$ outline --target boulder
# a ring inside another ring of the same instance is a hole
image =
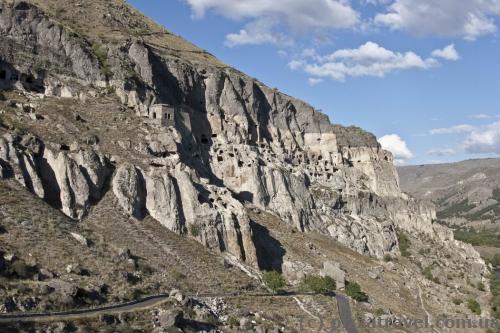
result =
[[[178,326],[182,323],[183,317],[183,313],[181,310],[177,309],[171,309],[169,310],[160,310],[157,316],[158,324],[163,328],[168,328],[176,326]]]
[[[344,289],[345,287],[346,276],[346,272],[344,271],[340,268],[340,263],[328,261],[323,263],[323,268],[320,273],[323,276],[327,276],[331,278],[335,281],[337,290],[338,289]]]
[[[71,232],[70,235],[82,245],[87,247],[91,244],[90,243],[87,238],[79,234]]]

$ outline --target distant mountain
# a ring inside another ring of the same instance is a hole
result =
[[[435,203],[438,211],[437,218],[443,222],[455,226],[469,226],[478,229],[492,230],[500,228],[500,159],[479,159],[475,160],[469,160],[457,163],[446,164],[411,166],[399,167],[398,171],[402,189],[416,197],[429,200]]]

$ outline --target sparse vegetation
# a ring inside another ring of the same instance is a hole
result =
[[[457,306],[462,304],[463,302],[463,300],[459,298],[453,298],[452,303],[453,301],[453,304],[457,305]]]
[[[384,257],[384,261],[387,262],[391,262],[393,259],[391,255],[387,254],[385,254]]]
[[[232,316],[228,318],[227,324],[232,328],[239,327],[240,325],[240,324],[239,320],[235,317]]]
[[[495,254],[490,261],[490,262],[494,268],[500,268],[500,254]]]
[[[399,231],[397,234],[399,244],[399,248],[402,256],[404,257],[408,257],[410,254],[409,249],[411,245],[411,243],[407,235],[403,232]]]
[[[108,63],[108,56],[106,48],[101,44],[97,42],[96,42],[92,44],[92,49],[98,61],[101,68],[103,75],[107,76],[108,78],[111,74],[111,70]]]
[[[493,316],[497,319],[500,319],[500,276],[495,275],[497,274],[492,274],[490,278],[490,290],[493,297],[492,296],[491,303],[491,307],[493,312]]]
[[[432,270],[432,266],[428,266],[426,267],[422,270],[422,274],[425,275],[423,276],[429,280],[433,280]]]
[[[481,309],[480,305],[477,301],[473,299],[469,299],[467,303],[467,306],[471,312],[477,315],[480,315],[481,313]]]
[[[189,226],[189,232],[191,236],[195,237],[199,237],[200,235],[200,227],[198,225],[192,224],[190,225]]]
[[[377,317],[379,317],[385,314],[385,312],[382,308],[378,308],[374,311],[374,315]]]
[[[469,211],[476,207],[475,206],[469,204],[467,199],[464,199],[464,200],[457,203],[454,203],[448,207],[441,211],[437,212],[437,218],[441,220],[446,219],[451,217],[460,216],[460,215]]]
[[[423,248],[419,250],[418,253],[423,256],[429,255],[431,251],[430,248]]]
[[[355,282],[348,282],[346,285],[346,294],[351,297],[355,300],[359,302],[367,302],[368,300],[368,295],[362,291],[362,290],[359,284]]]
[[[477,232],[471,229],[469,230],[457,230],[454,232],[455,236],[455,239],[468,243],[474,246],[485,246],[500,247],[500,235],[489,232]]]
[[[331,278],[327,276],[323,277],[318,275],[306,275],[301,283],[301,290],[311,292],[318,293],[328,293],[334,291],[336,287],[335,281]]]
[[[422,268],[422,273],[424,276],[424,277],[433,282],[439,284],[441,283],[440,279],[437,277],[433,276],[432,271],[432,265],[431,265],[424,268]]]
[[[284,278],[283,277],[279,272],[273,271],[268,271],[270,272],[265,272],[263,275],[263,280],[264,284],[274,292],[278,292],[280,290],[284,287],[286,283]]]

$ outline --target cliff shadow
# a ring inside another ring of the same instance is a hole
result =
[[[265,227],[253,221],[250,224],[252,231],[252,239],[256,249],[257,261],[260,270],[267,271],[276,271],[282,273],[282,268],[286,251],[278,240],[272,237],[268,229]]]

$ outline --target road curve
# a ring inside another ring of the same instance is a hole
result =
[[[336,297],[340,318],[343,325],[347,332],[348,333],[360,333],[356,326],[353,318],[349,300],[350,299],[345,296],[337,293]]]
[[[94,308],[73,310],[69,311],[61,312],[35,313],[14,313],[6,315],[0,315],[0,323],[19,322],[54,321],[60,321],[81,318],[95,317],[104,314],[115,314],[145,310],[159,305],[168,300],[169,296],[166,294],[160,294],[158,295],[150,296],[142,299],[125,303]],[[202,298],[211,298],[215,297],[222,298],[227,298],[240,296],[253,297],[277,297],[275,298],[298,296],[315,295],[311,293],[298,293],[294,292],[278,294],[265,293],[247,294],[236,293],[218,294],[188,294],[187,297]]]
[[[98,308],[82,309],[63,312],[43,313],[15,313],[7,315],[0,315],[0,324],[4,323],[23,322],[40,322],[61,321],[95,317],[105,314],[115,314],[145,310],[160,305],[168,300],[169,296],[165,294],[161,294],[126,303],[106,306]],[[349,300],[346,296],[336,294],[335,296],[337,301],[340,318],[344,327],[348,333],[359,333],[353,320]],[[275,294],[268,293],[252,294],[229,293],[227,294],[194,294],[186,296],[198,298],[211,298],[213,297],[226,298],[242,296],[249,297],[274,297],[279,298],[283,297],[306,296],[315,295],[311,293],[303,293],[289,292],[291,293]]]
[[[97,308],[73,310],[64,312],[44,313],[20,313],[5,315],[0,315],[0,323],[23,322],[50,321],[61,321],[79,318],[94,317],[103,314],[112,314],[138,311],[147,309],[161,304],[166,301],[169,297],[168,295],[155,295],[139,300],[115,305],[111,305]]]

